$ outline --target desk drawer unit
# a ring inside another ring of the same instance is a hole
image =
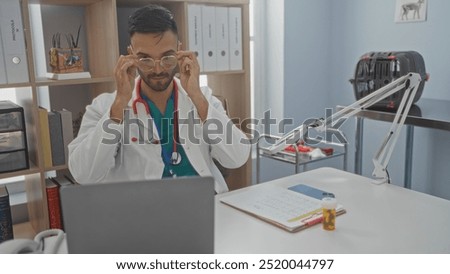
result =
[[[0,173],[16,171],[30,168],[29,167],[28,152],[23,108],[9,101],[0,101]]]

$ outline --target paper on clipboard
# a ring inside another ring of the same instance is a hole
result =
[[[230,206],[247,213],[291,232],[295,232],[321,222],[322,220],[322,214],[321,201],[297,192],[278,186],[268,184],[252,188],[221,198],[220,201]],[[335,212],[339,215],[345,212],[344,208],[340,204]]]

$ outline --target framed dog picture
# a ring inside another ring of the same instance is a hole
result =
[[[396,23],[417,22],[426,21],[427,11],[427,0],[396,0],[395,21]]]

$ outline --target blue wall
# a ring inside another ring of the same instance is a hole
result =
[[[284,110],[285,116],[295,118],[298,124],[308,117],[322,117],[325,108],[333,108],[337,105],[347,105],[355,101],[352,88],[348,80],[352,77],[357,60],[363,53],[373,51],[394,51],[415,50],[424,56],[427,71],[432,76],[426,84],[421,98],[431,98],[445,100],[450,100],[450,55],[448,49],[450,49],[450,18],[448,14],[450,7],[450,1],[442,0],[428,1],[427,21],[416,23],[394,23],[395,0],[285,0],[285,57],[284,64],[285,76],[284,80],[285,90]],[[412,183],[413,189],[450,199],[450,132],[420,128],[416,128],[415,132]],[[389,128],[389,123],[366,120],[365,125],[363,169],[363,175],[370,176],[373,168],[371,158]],[[403,131],[389,164],[389,171],[394,184],[403,185],[403,176],[405,145],[405,135]],[[354,119],[350,119],[343,127],[350,140],[350,170],[353,170]]]
[[[320,0],[309,1],[285,0],[285,15],[284,19],[285,31],[284,74],[285,72],[284,109],[285,117],[294,119],[296,125],[300,124],[306,119],[320,117],[324,116],[324,108],[331,106],[330,95],[330,78],[332,74],[330,67],[332,59],[331,53],[332,47],[330,21],[332,14],[329,5],[329,1]]]

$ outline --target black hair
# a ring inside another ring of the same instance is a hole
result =
[[[129,17],[128,22],[128,30],[130,37],[135,33],[161,33],[165,32],[169,30],[178,36],[177,26],[171,11],[159,5],[151,4],[140,8],[137,10]]]

